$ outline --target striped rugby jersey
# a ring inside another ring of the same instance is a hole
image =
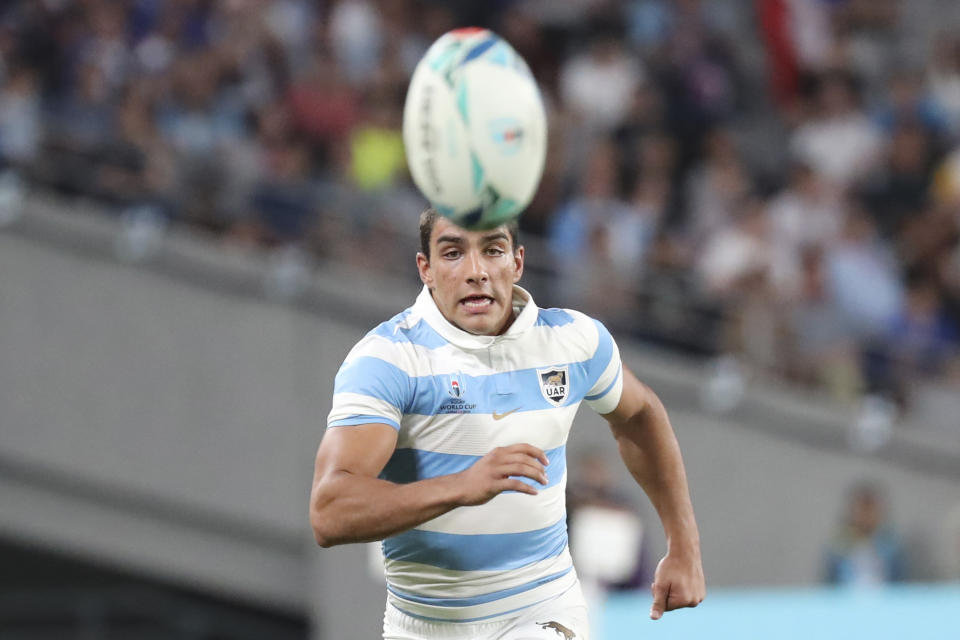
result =
[[[388,589],[388,602],[404,612],[421,618],[467,622],[503,616],[560,594],[577,582],[567,544],[565,504],[566,466],[564,445],[581,400],[602,414],[616,408],[622,391],[622,370],[618,348],[603,324],[579,312],[559,309],[538,309],[529,293],[515,285],[513,303],[517,317],[508,330],[501,336],[477,336],[460,330],[444,318],[425,287],[413,306],[368,333],[350,352],[337,374],[328,428],[382,422],[398,430],[398,446],[379,477],[400,484],[463,471],[495,447],[525,442],[543,449],[549,459],[546,487],[523,478],[540,490],[536,496],[515,492],[503,492],[484,505],[460,507],[382,542]]]

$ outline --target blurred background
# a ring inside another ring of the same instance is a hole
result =
[[[955,637],[960,590],[960,17],[955,0],[492,0],[487,2],[398,0],[8,0],[0,4],[0,635],[4,638],[306,638],[336,640],[379,637],[384,588],[361,545],[322,551],[314,545],[306,516],[313,457],[324,430],[336,370],[352,344],[372,327],[410,304],[419,289],[414,263],[417,216],[425,204],[406,172],[400,128],[405,89],[413,68],[434,38],[459,25],[486,25],[507,39],[530,64],[548,106],[551,142],[542,186],[520,222],[528,259],[524,283],[541,306],[569,306],[597,316],[613,330],[627,363],[664,398],[683,449],[700,526],[710,596],[699,609],[647,622],[649,578],[665,546],[656,515],[623,470],[603,422],[585,410],[570,435],[571,548],[594,598],[599,640],[633,637]]]

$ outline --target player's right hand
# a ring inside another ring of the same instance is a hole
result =
[[[540,449],[529,444],[521,443],[497,448],[484,456],[469,468],[458,474],[463,494],[461,502],[464,506],[484,504],[500,493],[506,491],[516,491],[533,495],[539,493],[536,489],[521,481],[520,477],[528,478],[543,485],[547,484],[547,476],[544,468],[549,462],[544,452]]]

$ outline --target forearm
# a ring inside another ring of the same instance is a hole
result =
[[[621,456],[630,472],[646,493],[657,511],[663,525],[670,550],[689,550],[699,552],[699,536],[689,492],[685,470],[679,446],[671,426],[665,409],[655,394],[650,393],[648,402],[642,409],[619,425],[613,425]]]
[[[311,499],[310,520],[318,544],[325,547],[348,543],[376,541],[409,529],[449,511],[462,503],[457,478],[453,474],[407,484],[398,484],[379,479],[355,475],[347,472],[337,472],[324,479],[314,489]]]

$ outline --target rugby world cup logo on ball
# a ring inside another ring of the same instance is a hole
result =
[[[436,210],[460,226],[470,229],[490,229],[518,217],[536,193],[543,170],[546,153],[546,114],[537,84],[524,60],[505,41],[489,30],[476,28],[449,31],[433,44],[415,69],[408,91],[404,110],[403,135],[409,168],[416,185]]]

